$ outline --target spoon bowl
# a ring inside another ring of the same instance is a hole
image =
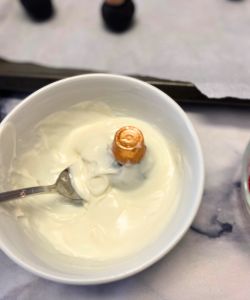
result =
[[[57,193],[72,201],[72,203],[78,205],[82,205],[85,200],[81,198],[75,190],[72,184],[71,180],[72,176],[70,172],[70,167],[68,167],[61,172],[58,177],[55,184],[46,186],[39,186],[31,187],[0,193],[0,202],[3,202],[12,200],[21,199],[28,196],[36,194],[53,193]]]

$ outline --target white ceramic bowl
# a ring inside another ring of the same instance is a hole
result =
[[[41,258],[43,250],[29,241],[14,218],[1,207],[0,214],[0,248],[15,262],[26,269],[40,276],[52,280],[72,284],[92,284],[108,282],[127,277],[148,267],[161,258],[174,247],[191,225],[199,206],[203,190],[204,178],[204,168],[201,148],[196,134],[191,123],[181,108],[167,95],[150,85],[138,80],[123,76],[99,74],[76,76],[49,85],[32,94],[13,110],[0,125],[0,149],[1,175],[3,180],[9,167],[15,141],[16,140],[18,151],[18,138],[30,135],[34,125],[49,114],[64,109],[76,103],[93,99],[98,99],[109,103],[115,109],[129,109],[132,117],[138,117],[154,123],[164,132],[171,136],[181,150],[184,160],[184,176],[181,200],[172,221],[166,227],[158,239],[140,252],[123,260],[114,262],[104,266],[93,266],[86,264],[86,269],[78,268],[76,264],[67,264],[53,256],[46,259]],[[14,137],[12,124],[17,129]]]

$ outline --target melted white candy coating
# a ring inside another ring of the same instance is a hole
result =
[[[16,188],[27,186],[50,184],[54,182],[61,170],[71,165],[74,186],[80,195],[89,202],[83,207],[68,204],[59,195],[45,195],[29,197],[21,201],[16,201],[12,208],[16,216],[28,234],[38,236],[41,243],[56,250],[65,255],[96,260],[105,260],[123,257],[141,249],[155,239],[169,222],[173,216],[179,200],[182,177],[180,152],[173,143],[162,135],[157,127],[142,120],[119,115],[114,112],[106,105],[102,103],[84,103],[73,106],[64,112],[56,113],[46,118],[35,128],[36,136],[32,149],[25,149],[22,154],[13,161],[11,177],[12,186]],[[141,163],[136,165],[119,167],[114,161],[110,149],[115,132],[121,127],[128,125],[137,126],[143,133],[147,151]]]

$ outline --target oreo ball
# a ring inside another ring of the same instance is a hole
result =
[[[126,30],[131,26],[135,10],[135,6],[132,0],[126,0],[121,4],[119,5],[115,5],[110,3],[104,2],[101,8],[101,11],[104,22],[108,29],[115,32],[122,32]]]
[[[21,3],[27,13],[33,20],[38,21],[45,21],[49,19],[53,16],[54,12],[53,5],[51,0],[20,0]]]

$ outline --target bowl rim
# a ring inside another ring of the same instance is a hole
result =
[[[249,141],[244,151],[242,162],[241,175],[241,188],[242,198],[244,202],[247,213],[250,214],[250,195],[248,183],[250,174],[250,141]]]
[[[195,197],[193,197],[193,208],[189,213],[179,228],[178,233],[173,239],[155,253],[153,253],[151,258],[140,264],[132,268],[128,268],[127,270],[123,270],[111,275],[107,275],[93,279],[69,278],[66,276],[60,275],[60,276],[52,274],[50,271],[46,272],[38,269],[18,256],[15,252],[10,250],[3,242],[0,235],[0,249],[11,259],[26,270],[38,276],[55,282],[78,285],[91,285],[107,283],[117,281],[136,274],[149,267],[158,261],[169,252],[173,249],[176,244],[181,240],[190,227],[197,213],[201,203],[204,187],[205,177],[204,162],[203,155],[199,139],[193,125],[184,111],[172,98],[157,88],[149,84],[138,79],[122,75],[99,73],[94,73],[90,74],[86,74],[69,77],[47,85],[34,92],[24,99],[3,119],[0,125],[0,132],[6,123],[11,119],[14,114],[18,113],[21,109],[32,101],[34,101],[37,96],[53,88],[57,88],[66,83],[74,82],[75,80],[92,78],[99,79],[107,78],[125,80],[152,91],[165,99],[178,113],[184,121],[192,138],[196,151],[196,158],[198,162],[198,173],[200,173],[200,178],[198,178],[198,184],[196,190]]]

